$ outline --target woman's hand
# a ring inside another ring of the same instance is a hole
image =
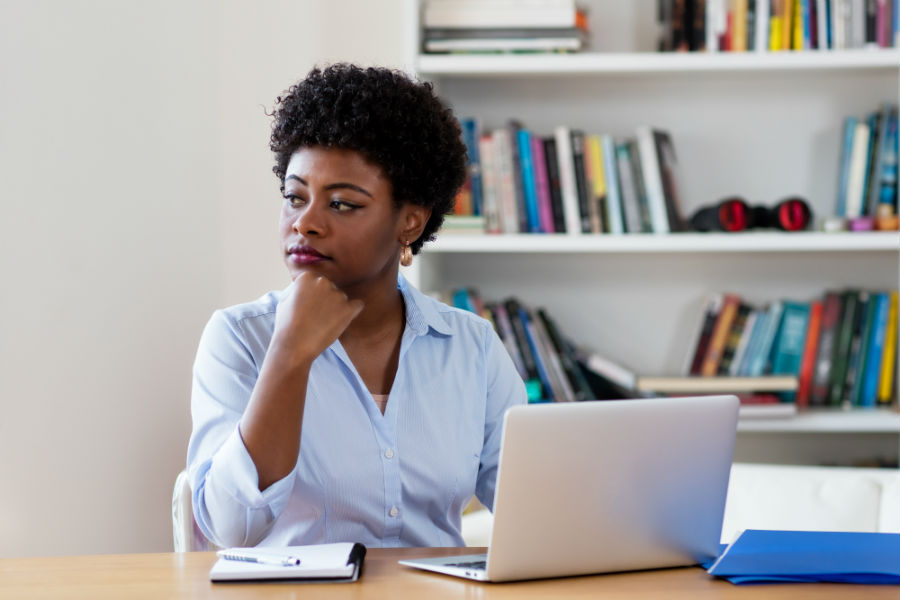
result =
[[[295,278],[277,307],[271,350],[286,354],[292,364],[309,364],[338,338],[363,308],[363,301],[356,299],[350,299],[326,277],[305,271]]]

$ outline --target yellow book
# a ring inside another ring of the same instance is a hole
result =
[[[793,13],[792,17],[793,23],[793,29],[792,48],[795,50],[804,50],[804,27],[802,6],[801,0],[793,0]]]
[[[600,136],[595,134],[588,134],[586,138],[586,155],[592,177],[591,181],[592,199],[591,211],[592,231],[599,233],[604,232],[605,219],[604,206],[607,195],[607,185],[605,175],[603,151]]]
[[[782,5],[783,9],[782,13],[783,17],[782,26],[782,32],[781,47],[785,50],[790,50],[792,46],[793,16],[795,7],[800,0],[784,0]]]
[[[886,334],[885,333],[884,347],[880,372],[878,394],[877,399],[879,404],[890,404],[896,365],[897,338],[898,332],[898,290],[890,292],[890,300]]]
[[[782,36],[783,25],[781,16],[772,15],[770,19],[769,44],[769,51],[779,51],[783,49],[781,40]]]
[[[748,0],[734,0],[732,16],[732,28],[731,51],[744,52],[747,48],[747,18]]]

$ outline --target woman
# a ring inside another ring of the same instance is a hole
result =
[[[370,546],[461,546],[461,512],[474,493],[487,507],[492,507],[503,414],[508,407],[525,401],[524,385],[489,322],[426,297],[399,276],[398,264],[406,265],[439,228],[465,178],[465,151],[458,123],[428,85],[411,81],[400,72],[340,64],[315,70],[276,101],[271,143],[283,197],[280,224],[281,246],[292,282],[286,289],[215,313],[203,333],[195,365],[192,399],[193,428],[188,453],[195,519],[206,536],[219,546],[288,545],[357,541]]]

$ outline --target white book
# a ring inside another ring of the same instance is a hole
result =
[[[472,1],[448,0],[430,0],[425,4],[423,14],[423,23],[425,27],[466,28],[531,27],[570,27],[575,24],[576,16],[575,0],[476,0]]]
[[[828,0],[810,0],[816,2],[817,32],[817,48],[820,50],[828,50],[827,20],[827,9],[826,7]]]
[[[429,52],[442,52],[467,51],[471,52],[490,51],[552,51],[559,50],[574,51],[582,48],[582,40],[577,37],[535,37],[533,38],[505,38],[441,39],[425,41],[425,50]]]
[[[569,128],[565,126],[558,126],[554,131],[556,146],[563,209],[566,232],[570,235],[581,235],[581,222],[577,189],[576,185],[573,154],[571,147],[571,137]]]
[[[870,129],[868,123],[860,121],[855,128],[849,169],[845,210],[845,217],[850,218],[861,217],[864,213],[864,192],[866,175]]]
[[[496,165],[493,137],[489,135],[483,135],[478,139],[479,155],[481,163],[483,209],[483,214],[485,218],[485,231],[489,233],[501,233],[501,229],[498,196],[498,177],[495,169]]]
[[[768,52],[769,38],[770,4],[770,0],[748,0],[756,3],[756,15],[754,48],[756,52]]]
[[[492,135],[496,146],[497,172],[499,176],[499,182],[500,198],[499,207],[501,226],[503,233],[519,233],[518,210],[515,189],[514,177],[518,176],[513,164],[512,143],[511,135],[508,129],[501,128],[494,131]]]
[[[652,130],[648,127],[642,126],[637,128],[637,140],[641,164],[641,168],[649,210],[653,233],[658,234],[666,234],[670,232],[660,169]]]

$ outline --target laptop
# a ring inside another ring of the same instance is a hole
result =
[[[694,397],[596,401],[511,407],[505,415],[495,496],[493,526],[488,553],[398,561],[403,565],[476,580],[497,582],[693,565],[717,556],[736,433],[739,401],[731,395]]]

